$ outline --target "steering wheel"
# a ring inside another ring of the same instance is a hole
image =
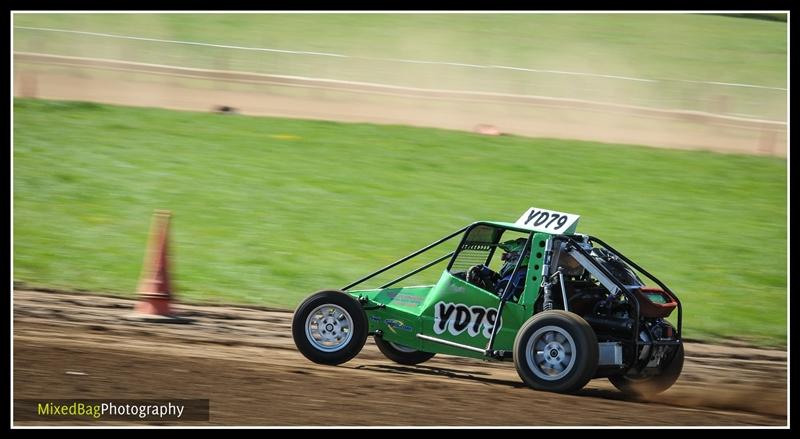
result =
[[[482,270],[483,265],[474,265],[468,269],[467,273],[465,278],[467,282],[477,285],[481,279],[479,275]]]
[[[469,268],[465,278],[467,282],[479,287],[490,292],[494,292],[496,283],[499,279],[499,275],[484,265],[476,265]]]

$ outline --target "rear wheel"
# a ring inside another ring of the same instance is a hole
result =
[[[513,351],[514,364],[519,375],[526,384],[535,389],[563,393],[569,393],[581,389],[594,376],[598,363],[598,346],[596,336],[593,330],[585,320],[576,314],[560,310],[542,311],[530,318],[520,329],[515,339]]]
[[[294,341],[299,351],[307,358],[316,363],[332,365],[340,364],[350,360],[358,354],[365,344],[368,333],[367,317],[359,302],[345,292],[330,290],[316,293],[302,302],[295,312],[292,324],[292,333]]]
[[[405,365],[414,365],[422,363],[430,359],[436,355],[432,353],[421,351],[392,342],[386,341],[380,336],[375,336],[374,339],[379,350],[389,359],[397,363]]]
[[[646,377],[637,377],[629,375],[619,375],[609,377],[609,381],[616,387],[624,393],[637,396],[645,396],[654,395],[665,391],[671,387],[677,380],[681,373],[684,360],[684,350],[681,342],[671,359],[664,365],[660,374]]]

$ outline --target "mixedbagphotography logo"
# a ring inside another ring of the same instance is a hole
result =
[[[174,399],[143,400],[127,399],[123,400],[71,399],[16,399],[14,403],[14,419],[20,421],[24,420],[61,421],[75,421],[79,420],[102,421],[209,421],[209,399],[194,399],[190,400]]]

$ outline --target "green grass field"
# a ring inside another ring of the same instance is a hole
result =
[[[786,91],[690,83],[682,80],[740,83],[787,88],[787,23],[703,14],[76,14],[14,14],[14,26],[53,28],[172,40],[342,54],[352,57],[344,58],[240,50],[14,29],[14,50],[76,56],[105,58],[213,69],[236,70],[449,89],[462,89],[589,99],[628,104],[742,114],[779,120],[786,117]],[[639,82],[584,76],[379,61],[375,58],[450,62],[679,80],[660,83]]]
[[[720,336],[786,345],[787,161],[774,158],[654,149],[645,147],[507,136],[495,137],[433,129],[249,117],[17,99],[14,106],[14,279],[33,285],[134,295],[153,209],[173,210],[172,253],[178,296],[185,301],[248,303],[291,308],[315,289],[339,287],[473,221],[483,219],[514,220],[531,205],[582,214],[579,230],[602,238],[643,265],[673,288],[684,301],[686,336],[693,338]]]

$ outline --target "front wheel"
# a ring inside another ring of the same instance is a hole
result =
[[[299,305],[294,314],[292,324],[292,333],[294,341],[299,351],[308,359],[319,364],[335,365],[347,362],[358,354],[365,344],[368,333],[368,326],[366,314],[358,301],[346,293],[340,291],[329,290],[318,292],[308,298]]]
[[[552,310],[538,313],[529,319],[520,329],[515,339],[513,351],[514,364],[519,375],[525,383],[534,389],[562,393],[573,393],[586,385],[596,372],[599,356],[597,339],[593,330],[585,320],[576,314],[561,310]]]
[[[663,367],[660,374],[641,378],[623,375],[612,376],[608,379],[615,387],[626,394],[638,396],[648,396],[657,394],[665,391],[671,387],[677,380],[681,373],[684,360],[684,349],[682,343],[679,344],[672,357]]]
[[[422,363],[431,359],[436,354],[417,350],[395,343],[383,340],[383,338],[379,336],[375,336],[374,339],[375,343],[380,351],[389,359],[397,363],[405,365],[414,365]]]

